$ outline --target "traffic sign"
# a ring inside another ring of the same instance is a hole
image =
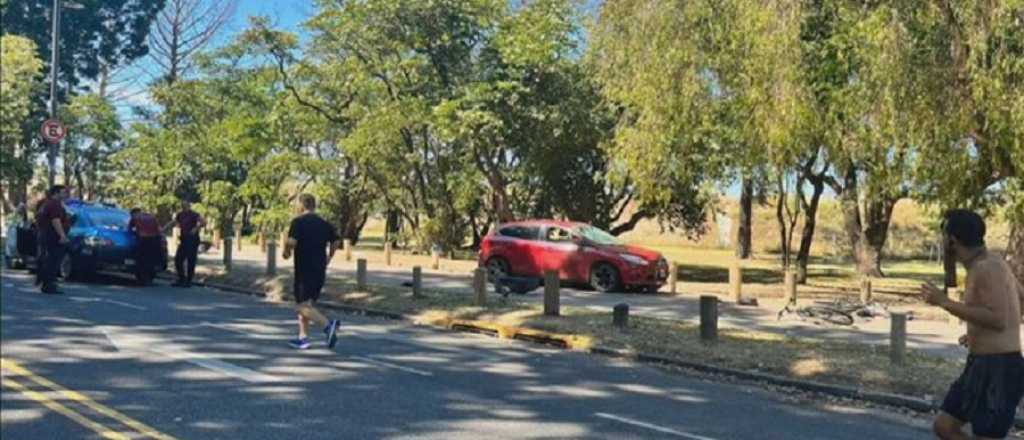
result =
[[[60,121],[56,119],[48,119],[41,125],[41,133],[44,140],[51,143],[59,143],[66,135],[66,129]]]

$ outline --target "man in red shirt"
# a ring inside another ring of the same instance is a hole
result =
[[[137,246],[135,254],[136,262],[135,267],[137,280],[144,285],[150,284],[155,276],[155,267],[160,250],[161,236],[161,229],[155,217],[150,214],[144,212],[139,208],[133,208],[131,212],[131,219],[129,223],[129,230],[135,234]]]
[[[64,200],[68,199],[68,189],[63,185],[54,185],[47,193],[47,198],[41,203],[36,216],[37,233],[40,253],[37,259],[38,265],[37,269],[42,293],[51,294],[60,294],[56,282],[69,240],[67,234],[70,224],[70,219],[63,205]]]
[[[190,287],[193,280],[200,242],[200,231],[206,224],[205,220],[197,213],[191,209],[191,203],[183,199],[181,211],[175,215],[174,219],[162,229],[167,230],[176,225],[179,229],[180,239],[175,258],[175,265],[178,279],[174,287]]]

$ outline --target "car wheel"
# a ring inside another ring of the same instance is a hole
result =
[[[591,268],[590,283],[593,288],[600,292],[605,293],[616,291],[620,289],[621,285],[621,279],[618,270],[610,264],[606,263],[600,263]]]
[[[494,282],[501,278],[509,275],[510,274],[508,261],[499,257],[493,257],[486,264],[486,268],[488,272],[489,281]]]

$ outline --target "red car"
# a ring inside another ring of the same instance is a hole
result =
[[[504,224],[500,226],[482,241],[478,262],[488,270],[492,280],[503,276],[542,277],[545,271],[556,270],[563,282],[589,285],[598,291],[605,292],[633,289],[653,292],[665,284],[668,274],[667,262],[660,253],[639,247],[622,244],[612,235],[598,228],[581,223],[547,220],[536,220]]]

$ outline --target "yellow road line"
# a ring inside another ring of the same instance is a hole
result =
[[[0,358],[0,369],[7,370],[17,376],[23,376],[35,383],[57,392],[64,397],[78,403],[119,422],[145,436],[158,440],[176,440],[174,437],[164,434],[145,424],[135,420],[115,410],[98,403],[83,394],[67,389],[43,377],[36,375],[16,362],[6,358]]]
[[[113,430],[103,425],[93,421],[63,405],[38,392],[32,390],[8,377],[4,377],[0,382],[4,386],[11,388],[23,394],[29,398],[87,428],[95,432],[104,438],[114,440],[132,440],[127,435]]]

